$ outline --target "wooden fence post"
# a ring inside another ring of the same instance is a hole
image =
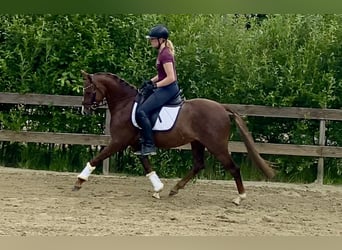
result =
[[[105,130],[104,128],[105,135],[110,135],[110,122],[111,118],[110,114],[109,109],[106,109],[105,122]],[[103,173],[104,175],[108,175],[109,173],[109,163],[110,157],[109,157],[103,161]]]
[[[322,157],[320,157],[318,161],[317,172],[317,176],[316,183],[321,185],[323,184],[324,170],[324,158]],[[326,128],[326,121],[324,120],[320,120],[320,124],[319,139],[319,145],[321,146],[325,146],[325,142],[326,138],[325,134]]]

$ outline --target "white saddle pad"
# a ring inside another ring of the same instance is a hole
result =
[[[170,130],[173,126],[177,118],[180,108],[180,106],[165,106],[160,110],[159,115],[154,125],[153,126],[152,130],[157,131],[165,131]],[[135,101],[132,111],[131,119],[134,126],[141,129],[137,123],[135,118],[136,112],[137,104]]]

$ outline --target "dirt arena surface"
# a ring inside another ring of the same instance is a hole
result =
[[[190,183],[174,197],[168,197],[168,192],[178,180],[161,178],[165,185],[160,200],[152,198],[152,187],[147,177],[106,176],[92,175],[79,192],[70,191],[78,173],[61,173],[45,171],[26,170],[0,167],[0,236],[103,236],[107,235],[122,236],[136,235],[141,236],[264,236],[289,235],[322,236],[342,236],[342,186],[324,186],[258,182],[245,182],[247,197],[239,207],[230,202],[238,195],[234,183],[230,181],[211,181],[199,180]]]

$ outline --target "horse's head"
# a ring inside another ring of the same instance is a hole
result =
[[[101,89],[95,78],[93,74],[89,74],[84,71],[81,71],[83,76],[84,82],[83,91],[82,112],[82,114],[87,114],[85,115],[91,114],[91,112],[97,108],[104,99],[105,97],[104,93]]]

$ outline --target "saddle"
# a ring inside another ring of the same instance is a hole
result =
[[[157,131],[166,131],[172,129],[173,126],[178,116],[180,110],[184,101],[184,97],[182,95],[182,90],[179,90],[175,96],[162,107],[158,109],[150,116],[150,120],[152,125],[152,130]],[[146,100],[148,96],[138,93],[135,99],[132,111],[132,122],[135,127],[140,128],[136,121],[136,108],[140,105]]]

